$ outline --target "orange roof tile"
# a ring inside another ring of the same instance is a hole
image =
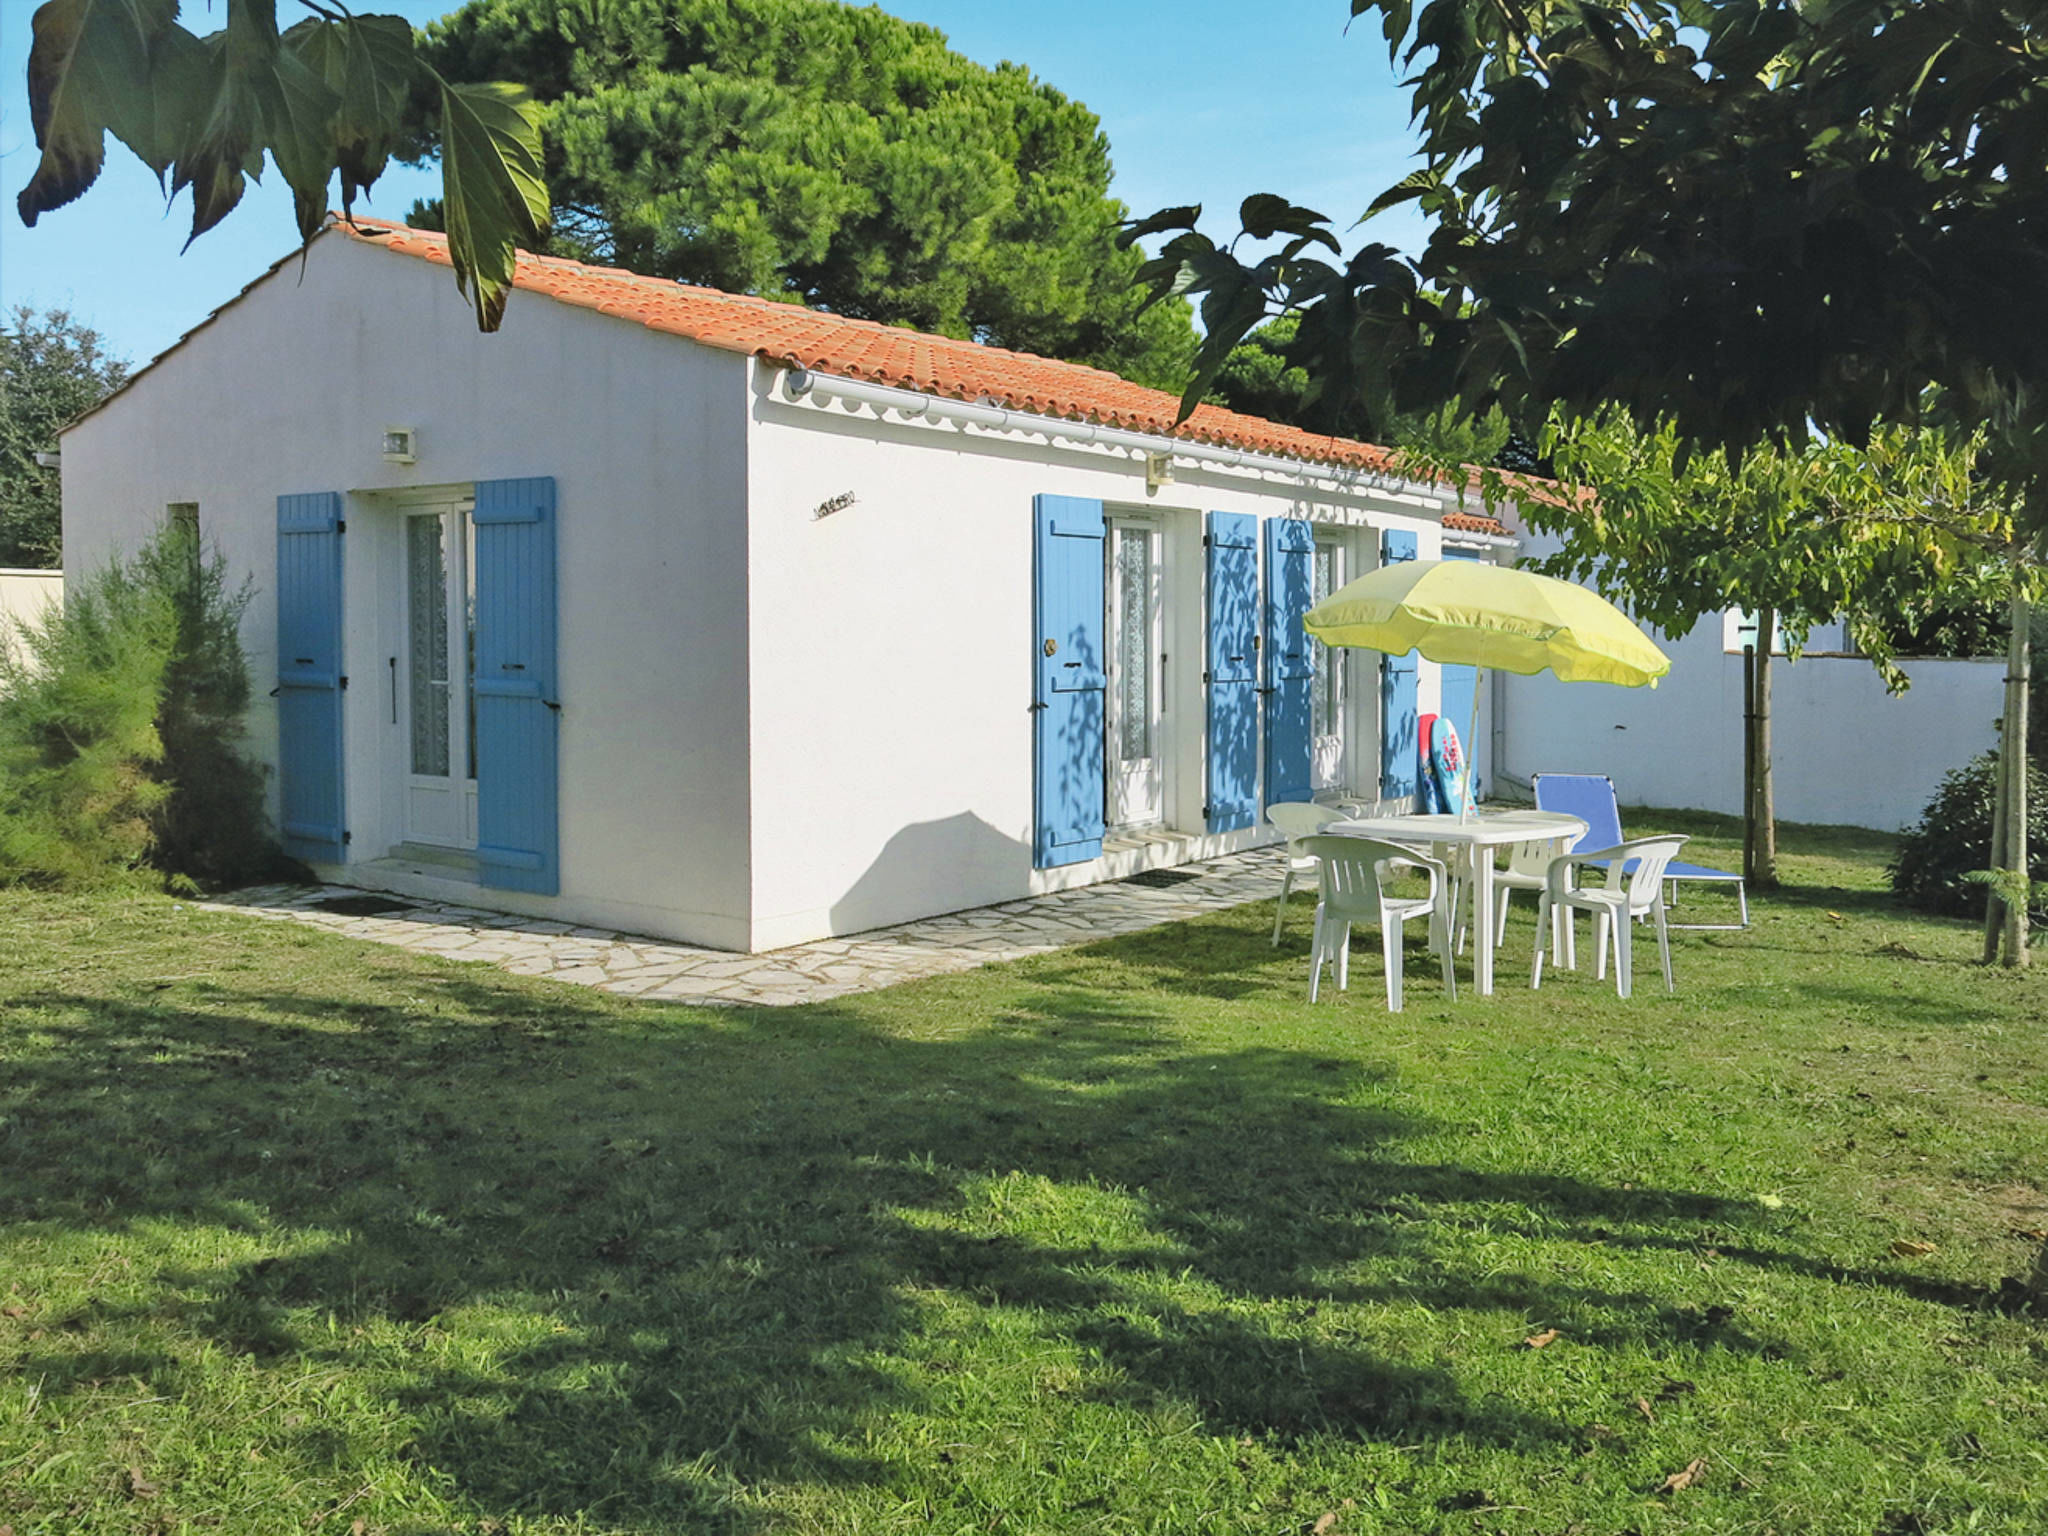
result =
[[[1393,452],[1371,444],[1323,435],[1205,403],[1177,426],[1178,397],[1136,384],[1105,370],[809,309],[798,304],[742,295],[521,251],[515,265],[514,287],[628,320],[714,348],[760,357],[774,363],[936,395],[1335,466],[1395,473]],[[451,264],[445,235],[361,216],[331,225],[353,239],[442,265]],[[1499,535],[1504,529],[1493,517],[1449,512],[1442,525],[1455,530]]]

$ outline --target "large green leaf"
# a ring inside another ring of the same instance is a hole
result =
[[[262,150],[258,138],[259,114],[244,73],[236,69],[225,30],[197,39],[188,72],[191,124],[179,144],[171,166],[171,196],[190,189],[193,201],[192,229],[186,245],[220,222],[240,201],[247,177],[261,174]]]
[[[297,50],[285,48],[275,26],[274,0],[237,0],[229,6],[227,28],[197,41],[198,59],[182,92],[193,99],[194,121],[183,137],[173,168],[172,194],[189,187],[194,195],[192,240],[216,225],[238,204],[248,179],[260,178],[266,151],[292,190],[301,238],[310,238],[320,227],[326,213],[327,189],[335,167],[334,127],[343,98]]]
[[[49,0],[34,13],[27,82],[32,127],[41,155],[34,175],[18,196],[17,206],[24,223],[33,227],[39,215],[69,203],[93,185],[104,163],[105,133],[110,130],[161,175],[171,157],[159,132],[153,59],[165,34],[173,30],[179,0]]]
[[[373,15],[333,21],[309,18],[284,32],[283,43],[317,73],[339,101],[331,120],[332,153],[341,177],[342,207],[351,210],[356,196],[378,178],[402,138],[412,85],[419,71],[412,29],[402,16]]]
[[[536,242],[548,216],[537,111],[522,88],[505,85],[450,85],[418,59],[411,27],[401,16],[320,15],[279,34],[275,0],[225,0],[225,27],[202,38],[175,24],[180,0],[50,0],[36,12],[29,70],[30,104],[42,161],[17,201],[25,224],[90,188],[103,166],[105,133],[112,131],[169,182],[170,195],[191,191],[193,240],[227,217],[269,158],[292,190],[300,237],[310,240],[326,219],[329,186],[339,171],[344,210],[377,178],[406,134],[414,89],[430,81],[441,93],[444,204],[456,276],[486,330],[496,329],[512,282],[515,245]]]
[[[1127,249],[1144,237],[1172,229],[1191,229],[1200,218],[1202,211],[1201,205],[1186,205],[1158,211],[1143,219],[1124,221],[1116,238],[1117,247]]]
[[[1244,233],[1255,240],[1264,240],[1282,233],[1295,235],[1299,241],[1294,250],[1311,241],[1322,244],[1332,251],[1342,253],[1339,243],[1328,229],[1326,217],[1315,211],[1295,205],[1277,195],[1260,193],[1246,198],[1241,205],[1240,218]]]
[[[474,304],[481,330],[494,331],[498,326],[513,282],[517,244],[537,241],[549,215],[549,199],[543,178],[538,111],[524,88],[505,84],[451,85],[441,79],[444,205],[450,252],[459,285]]]

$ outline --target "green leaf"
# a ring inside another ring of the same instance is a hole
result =
[[[473,301],[481,330],[496,331],[512,286],[518,241],[537,242],[549,214],[548,192],[543,180],[538,112],[524,88],[506,84],[450,85],[437,74],[442,94],[442,158],[445,211],[450,253],[460,289]]]
[[[1195,359],[1192,377],[1184,391],[1176,417],[1176,425],[1187,420],[1201,402],[1235,347],[1270,314],[1265,291],[1250,273],[1231,260],[1229,268],[1210,277],[1201,310],[1206,335]]]
[[[1441,187],[1443,180],[1443,171],[1436,167],[1425,167],[1412,172],[1393,187],[1380,194],[1367,209],[1364,218],[1369,219],[1391,207],[1425,196]]]
[[[411,26],[400,16],[376,15],[333,21],[308,18],[284,32],[283,43],[316,71],[338,100],[331,131],[333,157],[341,175],[343,211],[352,210],[355,196],[375,182],[402,138],[412,83],[419,71]]]
[[[1202,213],[1202,205],[1185,205],[1157,211],[1143,219],[1124,221],[1115,241],[1119,249],[1127,249],[1146,236],[1172,229],[1191,229]]]
[[[34,13],[27,82],[31,121],[40,156],[37,169],[16,200],[21,219],[32,228],[41,214],[69,203],[93,185],[104,163],[105,133],[111,130],[161,176],[171,157],[159,134],[152,60],[166,32],[174,32],[179,0],[49,0]]]
[[[227,28],[197,41],[201,52],[185,89],[201,104],[196,131],[186,135],[173,167],[172,193],[190,187],[193,195],[193,228],[187,244],[219,223],[240,201],[246,180],[260,177],[266,149],[292,190],[302,239],[317,232],[325,212],[326,188],[334,166],[331,125],[341,99],[295,51],[285,49],[276,29],[274,0],[244,0],[229,7]]]
[[[171,196],[190,188],[193,200],[193,226],[186,245],[219,223],[240,201],[247,177],[261,174],[262,152],[258,137],[261,118],[246,73],[237,69],[225,30],[197,40],[189,68],[194,127],[182,140],[171,167]]]
[[[301,239],[309,239],[321,229],[327,210],[327,189],[337,162],[333,126],[341,98],[297,53],[281,49],[273,57],[273,74],[266,79],[263,119],[264,136],[271,155],[293,193]]]
[[[1291,234],[1324,245],[1334,252],[1342,252],[1339,243],[1327,228],[1328,219],[1318,212],[1296,205],[1274,194],[1258,193],[1246,198],[1240,207],[1240,220],[1245,234],[1256,240],[1264,240],[1280,233]]]

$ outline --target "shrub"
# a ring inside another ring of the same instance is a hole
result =
[[[1988,752],[1945,777],[1918,824],[1904,833],[1888,870],[1894,892],[1911,907],[1932,913],[1982,917],[1987,897],[1985,885],[1967,879],[1968,873],[1989,868],[1994,801],[1994,755]],[[2028,859],[2030,877],[2037,882],[2048,878],[2048,777],[2030,760],[2028,767]],[[2048,921],[2048,906],[2037,900],[2029,906],[2034,921]]]
[[[176,620],[174,643],[167,661],[157,722],[163,754],[150,772],[170,790],[154,811],[151,862],[165,873],[219,888],[272,872],[280,856],[265,819],[263,770],[240,752],[243,716],[251,688],[238,628],[252,591],[246,582],[231,590],[224,555],[200,549],[190,534],[171,529],[143,549],[133,566],[145,584],[168,595]]]
[[[140,866],[153,840],[152,818],[169,792],[152,770],[163,757],[156,719],[177,625],[168,595],[138,583],[129,569],[116,564],[68,594],[39,624],[21,623],[0,652],[0,879],[51,885],[90,885],[116,880]]]
[[[203,553],[185,532],[170,528],[131,559],[118,559],[68,589],[63,603],[37,624],[23,624],[0,653],[0,880],[77,887],[118,882],[148,868],[179,883],[227,884],[264,872],[278,860],[264,820],[262,772],[237,750],[250,686],[238,629],[249,591],[230,591],[223,556]]]

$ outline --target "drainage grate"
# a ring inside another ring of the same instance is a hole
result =
[[[381,916],[414,910],[414,904],[390,897],[366,894],[324,898],[309,905],[311,909],[326,913],[355,917]]]
[[[1157,888],[1167,888],[1200,879],[1200,872],[1174,869],[1156,869],[1142,872],[1126,878],[1124,883]]]

